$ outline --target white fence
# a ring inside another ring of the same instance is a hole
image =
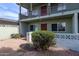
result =
[[[61,33],[57,33],[55,37],[57,39],[63,39],[67,40],[65,39],[70,40],[79,40],[79,34],[67,34],[63,33],[65,34]]]
[[[56,45],[57,47],[61,47],[74,50],[79,51],[79,34],[67,34],[63,33],[65,34],[56,34],[56,38],[55,36],[56,41]]]
[[[74,50],[79,51],[79,34],[71,34],[61,33],[57,33],[55,37],[56,41],[56,45],[57,47],[61,47]],[[31,39],[32,37],[31,36],[32,32],[28,32],[27,35],[28,42],[29,40],[31,43]]]

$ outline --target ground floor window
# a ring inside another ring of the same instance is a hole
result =
[[[41,24],[41,30],[47,30],[47,24]]]
[[[51,26],[52,30],[53,31],[65,31],[66,29],[66,23],[65,22],[61,22],[63,23],[52,24],[52,28]]]
[[[57,31],[57,24],[52,24],[52,31]]]
[[[35,31],[35,25],[30,25],[30,31]]]
[[[65,31],[66,27],[66,23],[64,21],[63,23],[59,23],[58,26],[58,31]]]

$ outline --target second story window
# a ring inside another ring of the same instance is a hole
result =
[[[60,4],[58,4],[58,11],[61,11],[66,9],[66,4],[62,3]]]

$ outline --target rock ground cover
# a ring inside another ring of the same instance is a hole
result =
[[[46,51],[38,51],[33,49],[33,47],[29,47],[28,42],[26,40],[16,39],[10,39],[6,40],[0,41],[0,56],[79,56],[79,52],[74,51],[72,50],[68,50],[63,48],[51,47]]]

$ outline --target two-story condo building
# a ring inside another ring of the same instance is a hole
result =
[[[79,40],[78,38],[79,38],[78,34],[79,32],[79,4],[75,3],[23,3],[23,4],[21,3],[20,5],[25,8],[27,9],[27,14],[29,15],[25,16],[20,13],[20,21],[19,19],[20,27],[20,33],[25,36],[27,36],[27,39],[30,40],[31,40],[30,37],[31,37],[29,33],[33,31],[43,30],[52,31],[56,33],[61,35],[62,36],[57,36],[57,38],[63,39],[61,38],[68,39],[75,39]],[[68,43],[68,40],[67,42],[65,41],[66,44],[69,44],[71,43]],[[71,46],[67,45],[65,46],[69,47]],[[72,44],[74,47],[75,42],[74,44]],[[21,8],[20,11],[21,13]],[[63,45],[62,43],[61,45]],[[72,46],[71,48],[73,48]]]

